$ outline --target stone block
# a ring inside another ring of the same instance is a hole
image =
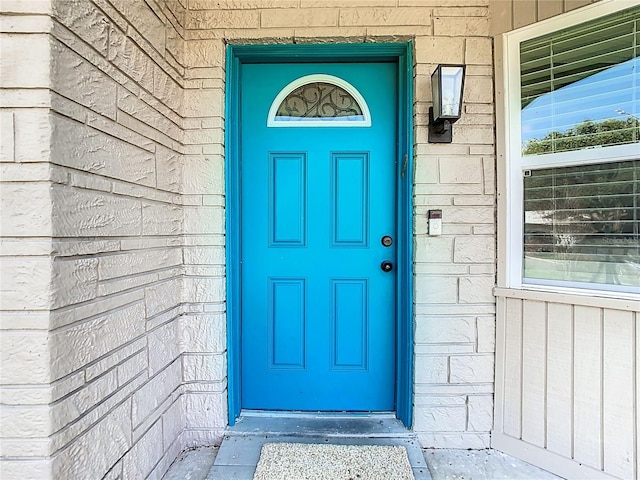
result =
[[[454,247],[454,262],[459,263],[495,263],[495,238],[491,236],[468,235],[455,238]]]
[[[97,359],[113,351],[144,333],[144,307],[142,302],[136,302],[120,309],[101,315],[66,329],[56,331],[51,336],[51,365],[52,375],[54,379],[60,378]]]
[[[458,295],[458,277],[447,277],[430,275],[426,277],[424,276],[416,277],[415,298],[416,303],[433,304],[453,304],[457,303]]]
[[[431,432],[418,432],[418,438],[423,448],[446,448],[469,449],[485,449],[490,447],[490,435],[487,433],[453,433]]]
[[[492,195],[458,195],[453,198],[454,205],[459,206],[485,206],[489,205],[494,206],[495,204],[495,197]],[[476,228],[480,228],[484,229],[488,227],[485,225],[480,225],[478,226],[474,226],[474,233],[479,234],[480,232],[476,231]],[[488,233],[494,233],[495,231],[493,229]]]
[[[209,381],[222,381],[226,376],[226,357],[221,354],[213,355],[205,354],[201,355],[189,354],[185,354],[182,359],[183,361],[183,382]]]
[[[184,91],[183,113],[185,117],[219,117],[223,116],[224,108],[224,92],[220,89],[203,89],[201,90],[189,89]]]
[[[433,16],[436,17],[487,17],[490,11],[484,6],[474,6],[472,2],[467,2],[467,5],[449,5],[439,8],[435,8],[433,11]]]
[[[200,207],[184,207],[184,234],[208,234],[223,233],[225,228],[225,212],[223,208],[202,206]]]
[[[223,277],[211,278],[189,277],[185,277],[184,282],[184,296],[183,301],[191,303],[222,303],[225,301],[226,289],[225,279]]]
[[[192,40],[187,42],[184,57],[184,65],[191,68],[196,67],[216,67],[224,64],[225,47],[223,39],[207,39],[205,40]]]
[[[186,194],[224,194],[225,180],[224,159],[220,156],[213,156],[189,155],[182,157],[183,164],[182,168],[183,172],[183,183],[181,189],[181,193]]]
[[[162,415],[163,437],[163,444],[165,449],[168,449],[178,438],[185,424],[183,413],[183,406],[182,408],[183,399],[181,395]]]
[[[2,33],[0,37],[0,65],[2,72],[2,88],[48,88],[50,84],[50,70],[51,46],[49,34],[8,34]]]
[[[475,343],[476,339],[475,324],[475,317],[448,317],[428,317],[424,318],[420,317],[416,319],[415,341],[420,344],[439,343]]]
[[[458,184],[465,183],[474,184],[483,182],[483,175],[482,162],[481,158],[465,156],[467,157],[454,156],[456,157],[438,157],[439,169],[439,179],[440,183],[449,183]]]
[[[377,26],[375,25],[387,26],[391,25],[395,26],[414,25],[419,26],[431,23],[431,8],[360,8],[358,9],[340,9],[339,26]]]
[[[423,237],[415,237],[415,263],[446,263],[451,261],[453,257],[453,238],[441,236],[431,237]],[[444,221],[446,222],[448,218],[444,217]]]
[[[466,406],[422,406],[414,410],[415,417],[414,424],[414,430],[418,432],[422,431],[435,432],[463,432],[466,428]]]
[[[97,290],[98,274],[97,270],[98,262],[97,258],[82,258],[78,259],[65,260],[57,259],[53,262],[52,277],[52,296],[53,308],[59,308],[65,306],[90,300],[97,297]]]
[[[183,106],[183,89],[175,80],[164,72],[159,66],[155,66],[154,73],[154,82],[153,91],[154,97],[161,101],[165,105],[169,107],[174,113],[181,113]],[[140,96],[144,99],[144,94]]]
[[[108,60],[121,70],[125,74],[136,82],[140,86],[149,92],[153,92],[154,68],[155,64],[148,54],[117,28],[111,28],[109,37]],[[164,36],[164,27],[161,34]]]
[[[94,48],[103,56],[107,56],[109,29],[109,22],[107,18],[93,3],[88,0],[61,0],[52,3],[54,15],[60,22]]]
[[[183,395],[184,401],[184,406],[185,428],[196,428],[200,429],[213,428],[224,428],[227,423],[227,408],[226,395],[215,393],[200,392],[196,393],[188,393]]]
[[[161,458],[163,454],[163,442],[162,421],[157,421],[137,442],[125,456],[123,460],[123,478],[136,479],[148,478],[148,475],[153,469],[156,464]]]
[[[416,355],[415,362],[415,381],[417,384],[422,383],[434,383],[438,384],[447,383],[448,377],[448,356],[434,356]]]
[[[54,457],[53,468],[53,478],[102,478],[109,470],[131,447],[131,419],[130,415],[131,401],[125,401],[84,434],[79,437],[67,448],[60,452]]]
[[[52,78],[53,88],[57,93],[112,119],[116,119],[116,84],[111,78],[78,55],[60,42],[56,41],[52,43]]]
[[[143,185],[151,186],[155,185],[155,159],[152,153],[116,138],[107,135],[99,130],[72,121],[55,114],[52,119],[53,126],[52,141],[57,147],[52,153],[52,161],[57,164],[88,172],[94,173]]]
[[[491,316],[492,317],[477,317],[477,351],[480,353],[491,353],[495,352],[495,343],[496,339],[495,326],[495,317]]]
[[[195,246],[193,247],[185,247],[183,253],[185,265],[225,265],[225,248],[218,246]]]
[[[178,342],[179,336],[178,327],[179,323],[178,320],[173,320],[151,331],[148,335],[149,366],[150,376],[154,375],[176,360],[181,353]]]
[[[159,144],[156,149],[156,154],[157,188],[169,191],[174,193],[178,193],[182,184],[182,159],[177,153]]]
[[[49,258],[35,257],[19,257],[15,258],[0,258],[0,281],[1,303],[4,310],[44,310],[51,307],[51,262]]]
[[[494,359],[493,355],[488,355],[469,355],[451,356],[450,361],[450,383],[493,383],[494,379]]]
[[[190,15],[187,15],[186,22],[184,26],[187,30],[207,30],[221,28],[227,29],[252,28],[258,28],[260,25],[260,13],[264,14],[264,11],[252,10],[215,10],[210,10],[190,11]]]
[[[224,314],[190,314],[180,317],[178,330],[180,351],[184,353],[223,353],[226,349],[226,320]]]
[[[138,235],[141,231],[141,207],[140,202],[134,199],[107,194],[89,190],[54,185],[52,190],[53,210],[52,214],[54,235],[63,237],[74,236],[92,237],[97,236],[109,236]]]
[[[465,54],[464,56],[465,64],[470,65],[493,65],[493,49],[492,40],[488,38],[473,37],[466,40],[465,45]]]
[[[0,371],[0,382],[4,385],[22,385],[44,383],[49,382],[49,363],[48,336],[46,332],[10,332],[4,331],[0,337],[0,355],[2,367]],[[6,404],[4,396],[3,391],[3,404]]]
[[[459,287],[460,289],[459,297],[460,303],[488,303],[492,304],[495,303],[495,299],[493,295],[493,289],[495,286],[495,278],[492,274],[491,276],[470,276],[461,278]]]
[[[14,139],[15,135],[14,126],[14,112],[10,110],[0,110],[0,162],[14,162]]]
[[[0,12],[5,13],[35,14],[41,14],[48,15],[52,13],[52,9],[51,0],[31,0],[26,3],[22,0],[3,0],[0,4]]]
[[[181,232],[182,222],[182,207],[170,204],[146,203],[142,203],[142,235],[177,235]]]
[[[478,144],[493,145],[495,140],[493,128],[492,126],[482,125],[472,125],[461,123],[459,123],[454,126],[454,142],[462,144]]]
[[[155,410],[160,406],[179,385],[181,381],[181,368],[180,361],[175,361],[151,379],[134,393],[132,400],[132,405],[131,416],[134,428],[139,425]]]
[[[438,162],[433,161],[433,158],[427,158],[425,159],[417,158],[415,165],[415,184],[437,184],[439,181],[439,169]]]
[[[20,162],[36,162],[49,161],[52,147],[52,130],[50,122],[52,117],[44,110],[40,109],[20,109],[14,113],[14,137],[15,161]]]
[[[493,90],[493,80],[491,76],[472,76],[468,75],[465,80],[464,91],[464,96],[465,102],[474,103],[492,104],[494,99]],[[478,142],[481,143],[488,143],[486,142]]]
[[[264,28],[299,27],[313,27],[334,26],[338,26],[338,10],[334,9],[321,8],[305,8],[303,9],[292,9],[284,10],[280,9],[266,10],[261,10],[261,26]]]
[[[495,276],[496,270],[495,264],[476,264],[474,265],[469,265],[469,274],[474,276],[477,275],[487,275]],[[474,232],[476,230],[474,227]],[[491,233],[493,232],[488,232]]]
[[[3,458],[2,463],[2,473],[4,478],[9,479],[25,479],[29,478],[36,479],[45,479],[52,478],[52,460],[50,456],[49,458],[31,459],[33,458],[23,459],[17,459]],[[36,0],[32,3],[50,3],[49,1],[45,2],[41,0]],[[11,3],[20,3],[24,5],[24,0],[15,1]],[[3,9],[5,4],[10,2],[2,2]]]
[[[489,37],[489,18],[485,17],[434,17],[433,21],[434,29],[434,35],[438,36],[481,37]]]
[[[181,265],[182,259],[181,250],[177,248],[167,248],[159,250],[139,250],[122,253],[118,255],[113,255],[105,256],[100,258],[98,267],[99,277],[102,280],[142,273],[162,268]]]
[[[39,183],[0,183],[0,228],[3,236],[28,237],[41,237],[52,236],[52,223],[51,219],[52,211],[50,192],[50,187],[48,183],[43,182]],[[25,199],[29,199],[28,203]]]
[[[469,396],[468,401],[468,430],[478,432],[490,432],[493,426],[493,397],[486,395],[484,396]]]
[[[464,63],[464,38],[425,36],[416,37],[415,52],[417,63],[435,64],[442,63],[446,64],[451,63]],[[424,76],[428,83],[427,86],[430,93],[430,74]],[[468,98],[465,91],[465,101]]]
[[[444,222],[459,223],[470,223],[475,225],[480,224],[494,224],[495,218],[495,211],[493,206],[455,206],[443,208],[443,218]]]

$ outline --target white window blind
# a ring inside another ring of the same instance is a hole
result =
[[[640,160],[592,165],[543,169],[524,172],[524,276],[527,281],[545,280],[640,287]]]
[[[521,84],[521,142],[523,155],[534,155],[640,142],[640,6],[606,17],[521,43],[520,48]]]

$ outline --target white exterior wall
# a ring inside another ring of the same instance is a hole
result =
[[[5,478],[160,478],[178,453],[189,445],[218,442],[226,421],[223,299],[221,256],[223,229],[221,143],[208,127],[220,124],[221,97],[204,106],[185,93],[185,88],[201,87],[201,81],[185,81],[180,23],[162,2],[118,0],[7,1],[1,3],[2,135],[2,324],[2,408],[0,477]],[[192,195],[205,183],[210,196]],[[191,167],[183,176],[183,164],[187,159]],[[218,161],[202,157],[216,152]]]

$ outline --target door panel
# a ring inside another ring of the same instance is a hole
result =
[[[241,81],[241,258],[242,407],[248,409],[350,411],[394,410],[395,375],[395,271],[382,272],[381,261],[395,262],[395,243],[387,248],[379,241],[385,234],[395,238],[396,65],[392,63],[358,64],[278,64],[244,65]],[[336,76],[352,84],[363,96],[371,112],[372,126],[267,127],[267,113],[275,96],[289,83],[302,76],[321,73]]]

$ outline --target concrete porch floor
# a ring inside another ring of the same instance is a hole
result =
[[[254,414],[248,413],[234,427],[229,428],[220,447],[203,447],[183,452],[172,465],[162,480],[252,480],[262,444],[271,442],[325,443],[363,445],[402,445],[406,447],[416,480],[557,480],[562,478],[495,450],[421,449],[413,433],[408,431],[391,415],[360,416],[328,415],[302,415]]]

